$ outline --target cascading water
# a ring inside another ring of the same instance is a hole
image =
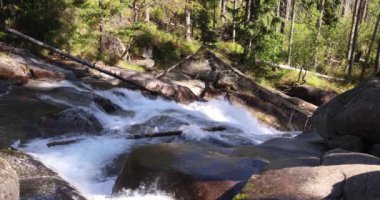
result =
[[[145,139],[135,140],[127,139],[129,135],[139,131],[148,132],[178,130],[182,130],[183,134],[170,142],[179,142],[190,140],[209,142],[224,146],[247,145],[257,144],[272,138],[281,136],[280,132],[259,123],[257,119],[241,108],[233,105],[222,99],[217,99],[207,102],[196,102],[189,105],[183,105],[158,98],[153,100],[144,96],[139,92],[123,88],[117,88],[106,90],[97,90],[86,84],[64,81],[57,83],[31,83],[27,86],[37,89],[50,90],[54,88],[69,87],[82,92],[94,93],[110,100],[124,110],[135,114],[133,115],[114,115],[106,113],[93,103],[86,106],[79,106],[84,110],[97,118],[105,129],[101,135],[66,135],[64,139],[69,140],[81,139],[74,143],[50,148],[46,145],[58,138],[36,139],[22,145],[14,144],[14,146],[38,158],[46,165],[57,172],[60,176],[76,187],[89,199],[108,199],[117,176],[106,174],[104,169],[118,156],[129,151],[133,146],[161,142],[166,139]],[[156,190],[152,183],[149,195],[140,191],[125,191],[125,195],[111,199],[171,199],[170,195]],[[41,100],[56,104],[63,104],[69,106],[77,106],[65,98],[59,98],[46,94],[37,96]],[[202,128],[219,125],[226,127],[228,131],[211,132],[204,132]]]

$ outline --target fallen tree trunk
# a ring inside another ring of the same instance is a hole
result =
[[[136,72],[136,71],[121,69],[121,68],[105,66],[101,66],[86,60],[74,56],[59,49],[53,47],[47,44],[26,35],[16,30],[9,28],[4,28],[6,32],[12,34],[28,41],[41,47],[49,50],[59,55],[84,65],[90,68],[111,76],[131,84],[135,86],[139,89],[147,91],[182,103],[189,103],[199,99],[189,88],[171,83],[164,82],[155,78],[155,77],[149,74]]]
[[[130,139],[135,139],[152,138],[162,137],[173,136],[180,136],[183,132],[183,130],[177,130],[173,131],[161,132],[150,133],[135,135],[131,135],[127,138]],[[224,131],[226,130],[226,128],[221,126],[218,126],[214,127],[202,128],[203,131],[211,132]]]
[[[50,148],[51,147],[60,146],[72,144],[80,141],[84,139],[74,139],[72,140],[66,140],[56,141],[50,142],[46,145]]]
[[[307,116],[311,116],[313,112],[317,109],[317,106],[302,100],[298,98],[291,97],[283,93],[276,91],[272,91],[263,87],[250,77],[246,75],[242,72],[236,68],[227,63],[221,59],[208,49],[207,52],[210,56],[216,60],[229,68],[234,72],[251,83],[252,87],[248,89],[252,90],[250,91],[260,98],[264,100],[272,103],[275,105],[281,105],[297,111]]]
[[[186,57],[179,62],[169,68],[156,76],[154,77],[157,78],[162,78],[160,77],[164,76],[172,70],[176,68],[178,66],[184,63],[198,53],[197,51],[196,53],[194,53]]]

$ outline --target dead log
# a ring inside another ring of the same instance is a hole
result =
[[[194,53],[190,55],[189,55],[183,59],[179,62],[169,68],[156,76],[154,77],[156,78],[160,78],[164,76],[172,70],[184,63],[190,59],[199,52],[199,51],[195,53]]]
[[[238,69],[227,63],[221,59],[212,52],[209,50],[207,50],[207,53],[213,58],[220,63],[229,68],[241,77],[245,79],[251,83],[252,87],[252,88],[249,89],[254,93],[260,98],[270,102],[274,104],[275,105],[280,105],[285,106],[293,110],[295,110],[307,116],[311,116],[313,112],[317,109],[317,106],[307,102],[300,99],[291,97],[281,92],[277,91],[273,91],[266,88],[260,85],[254,80],[250,77],[246,75]]]
[[[137,139],[150,138],[154,138],[172,136],[179,136],[184,132],[181,130],[173,130],[175,131],[160,132],[150,133],[135,135],[131,135],[127,138],[130,139]],[[211,132],[224,131],[226,130],[226,128],[222,126],[215,126],[217,127],[212,127],[202,128],[203,131]]]
[[[49,50],[59,55],[84,65],[85,66],[116,78],[133,85],[137,87],[138,89],[147,91],[151,93],[160,95],[166,98],[174,100],[178,102],[185,103],[189,103],[199,99],[189,88],[171,83],[164,82],[147,73],[141,73],[131,70],[127,70],[115,67],[103,66],[98,65],[89,61],[74,56],[59,49],[53,47],[47,44],[26,35],[16,30],[9,28],[4,28],[6,32],[12,34],[28,41],[41,47]]]
[[[72,144],[80,141],[84,139],[74,139],[72,140],[68,140],[54,141],[47,144],[47,145],[49,148],[52,147],[66,145]]]

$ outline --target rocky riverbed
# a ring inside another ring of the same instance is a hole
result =
[[[130,85],[111,85],[112,81],[99,80],[82,71],[72,70],[68,65],[64,68],[51,64],[29,54],[15,52],[0,56],[0,167],[0,199],[7,199],[139,199],[300,199],[380,199],[379,174],[380,168],[378,131],[379,127],[380,77],[375,77],[363,83],[353,90],[338,96],[318,109],[314,114],[310,129],[299,132],[287,132],[276,130],[285,120],[289,110],[281,112],[280,107],[271,110],[261,97],[253,97],[238,106],[231,103],[231,95],[210,100],[206,102],[195,102],[185,105],[131,89]],[[157,133],[167,131],[180,131],[179,136],[134,140],[131,136]],[[252,114],[265,113],[265,107],[271,117],[279,119],[279,124],[271,126],[260,121]],[[211,127],[224,127],[212,132],[205,131]],[[255,112],[247,112],[250,103]]]

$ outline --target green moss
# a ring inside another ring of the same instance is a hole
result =
[[[240,194],[236,195],[234,198],[233,196],[233,200],[243,200],[248,199],[248,195],[244,194]]]
[[[244,50],[244,49],[240,44],[232,42],[218,41],[216,44],[216,49],[220,50],[225,53],[230,54],[243,54]]]
[[[117,64],[117,66],[125,69],[129,69],[141,72],[143,72],[146,70],[141,66],[132,64],[125,61],[119,61]]]
[[[274,88],[278,85],[287,85],[295,83],[298,79],[299,71],[297,70],[293,70],[279,69],[273,70],[273,67],[269,66],[262,66],[255,69],[247,69],[247,73],[251,76],[257,81],[261,84],[267,87]],[[347,81],[333,81],[329,80],[316,76],[316,74],[312,72],[308,72],[305,77],[306,82],[305,84],[316,87],[333,90],[339,93],[343,92],[352,88],[355,86],[355,82]]]

